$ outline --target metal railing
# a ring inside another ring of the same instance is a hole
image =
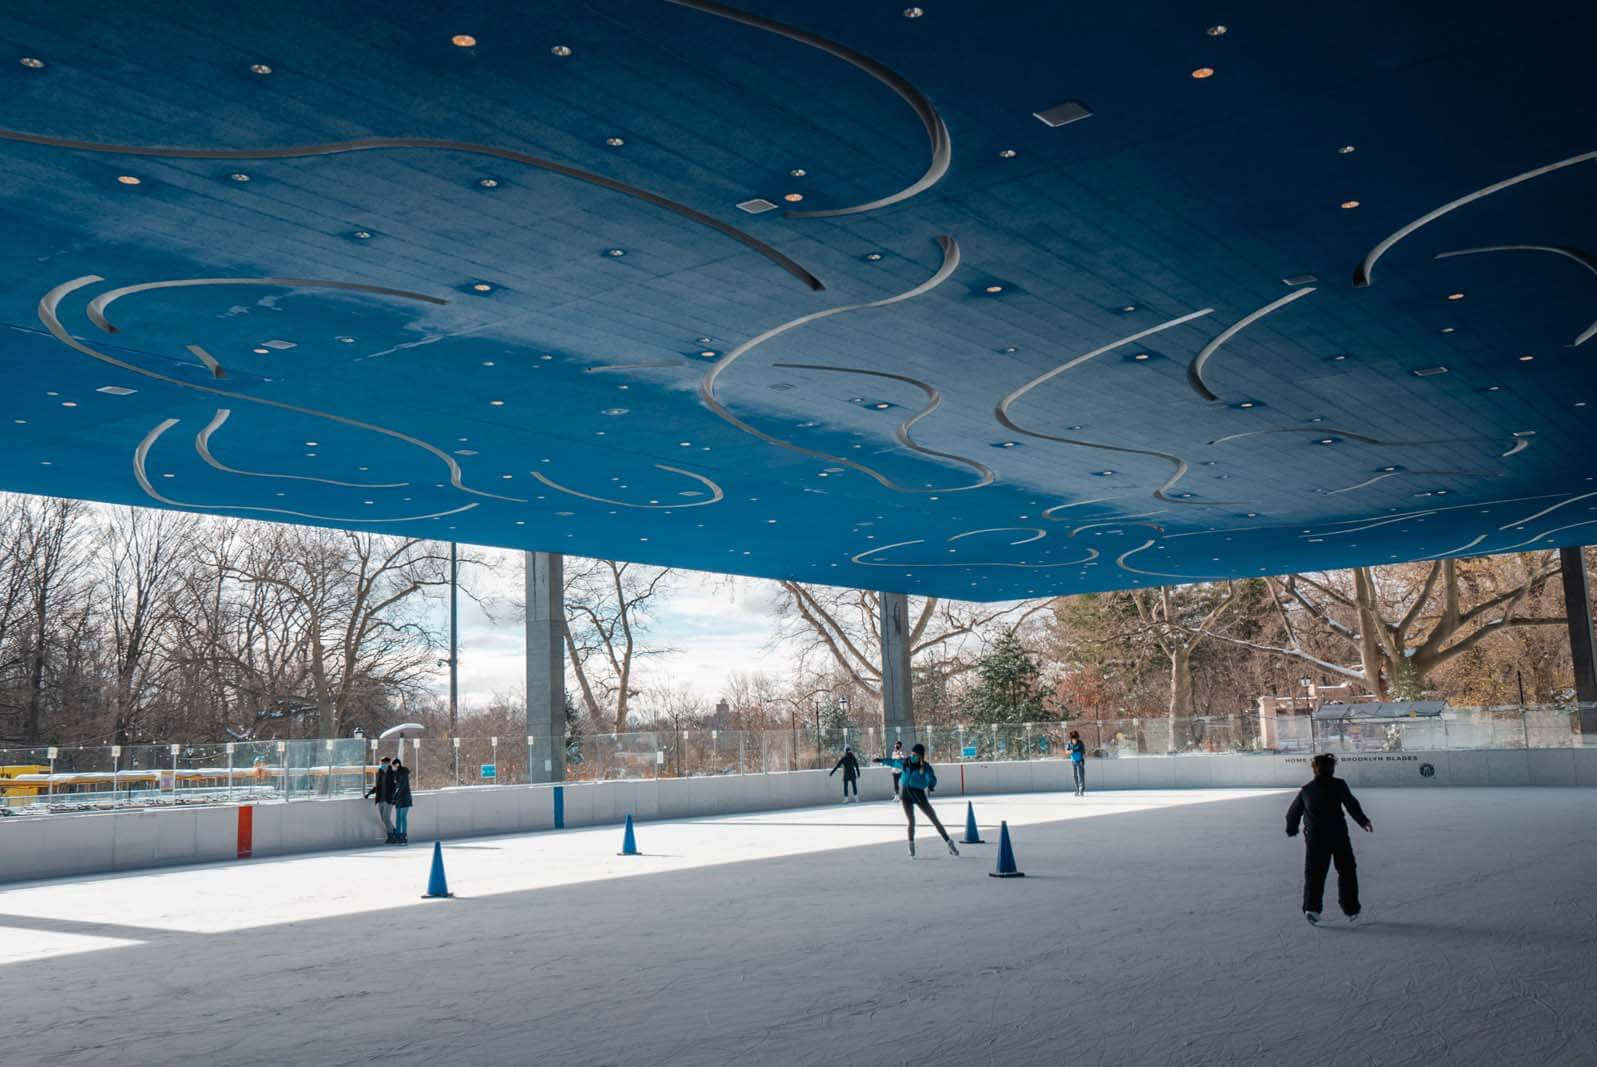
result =
[[[1091,759],[1161,755],[1192,757],[1223,753],[1334,751],[1338,753],[1563,748],[1597,744],[1597,734],[1581,734],[1580,707],[1451,708],[1440,717],[1363,721],[1316,720],[1307,715],[1282,716],[1272,721],[1267,748],[1257,714],[1179,718],[1164,716],[1010,724],[831,729],[802,728],[750,731],[689,728],[586,735],[564,747],[565,781],[590,781],[664,778],[830,769],[848,746],[865,765],[894,746],[924,744],[933,763],[1061,759],[1071,730],[1079,731]],[[290,801],[358,796],[371,786],[379,758],[399,754],[410,769],[413,791],[518,784],[546,778],[545,765],[556,756],[547,737],[413,737],[379,742],[361,738],[187,744],[0,749],[0,815],[251,801]]]

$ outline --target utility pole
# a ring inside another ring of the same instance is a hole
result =
[[[457,545],[453,540],[450,544],[450,639],[449,646],[450,688],[449,720],[451,737],[455,737],[458,723],[458,558]]]

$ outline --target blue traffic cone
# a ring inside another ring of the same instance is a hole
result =
[[[1002,821],[996,870],[990,873],[991,877],[1005,878],[1014,877],[1024,877],[1023,873],[1018,871],[1013,853],[1006,821]]]
[[[969,844],[985,843],[979,835],[979,830],[976,822],[972,803],[967,801],[967,816],[964,837],[960,843]]]
[[[423,899],[451,898],[455,895],[448,890],[441,848],[441,842],[435,840],[435,847],[433,855],[427,892],[423,895]]]
[[[633,822],[633,816],[629,813],[626,818],[622,850],[618,855],[625,856],[632,856],[641,855],[636,844]]]

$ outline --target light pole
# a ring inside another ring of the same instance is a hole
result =
[[[457,542],[450,541],[450,638],[448,663],[450,667],[450,732],[454,737],[458,721],[458,563]]]

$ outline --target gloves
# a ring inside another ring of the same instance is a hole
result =
[[[1298,832],[1296,829],[1288,828],[1286,831],[1286,835],[1289,837],[1294,837],[1298,836]]]

